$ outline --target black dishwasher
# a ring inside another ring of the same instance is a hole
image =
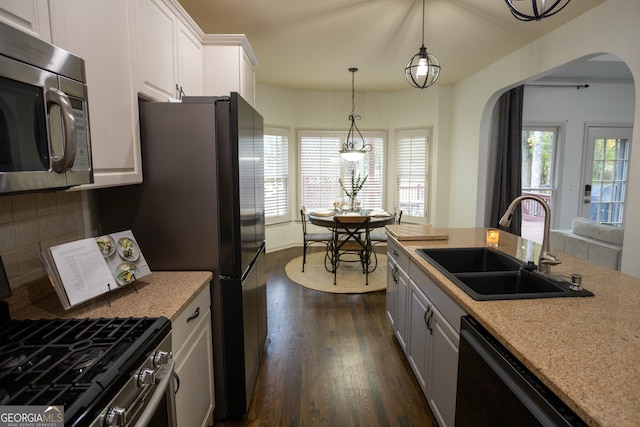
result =
[[[486,330],[472,316],[464,316],[461,321],[455,425],[460,427],[473,426],[511,427],[540,426],[587,426],[582,420],[550,390],[544,385]]]

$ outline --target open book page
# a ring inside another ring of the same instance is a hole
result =
[[[55,263],[58,274],[64,284],[70,305],[74,305],[104,293],[116,287],[116,282],[104,259],[102,254],[94,238],[89,238],[60,245],[50,248],[51,254]]]
[[[115,247],[115,253],[104,258],[108,266],[113,275],[117,280],[119,286],[125,285],[144,276],[151,274],[150,269],[131,231],[129,230],[110,234],[102,237],[110,237]]]

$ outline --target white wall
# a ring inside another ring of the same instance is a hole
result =
[[[495,101],[504,91],[533,78],[537,78],[562,65],[586,56],[609,52],[622,59],[630,69],[636,82],[640,79],[640,52],[635,45],[640,38],[640,28],[636,22],[640,14],[640,3],[636,0],[609,0],[561,27],[455,85],[454,89],[452,143],[451,181],[450,226],[460,227],[482,225],[487,196],[486,184],[489,119]],[[640,150],[632,149],[626,224],[622,267],[622,271],[640,277],[640,265],[634,259],[640,251],[640,200]],[[640,98],[637,85],[633,122],[640,123]],[[633,141],[638,141],[639,129],[635,126]],[[470,199],[477,201],[471,204]]]
[[[557,187],[558,192],[554,208],[553,228],[571,228],[571,219],[579,215],[583,199],[581,175],[583,162],[586,125],[609,125],[632,124],[635,105],[635,90],[633,82],[622,83],[588,82],[589,88],[577,90],[573,88],[525,87],[523,115],[523,123],[528,124],[555,123],[562,126],[564,131],[560,138],[558,149]],[[571,190],[571,183],[577,184],[577,189]],[[553,84],[551,81],[544,84]]]

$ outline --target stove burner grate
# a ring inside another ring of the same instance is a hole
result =
[[[78,416],[74,411],[84,411],[96,402],[108,399],[105,393],[114,393],[127,380],[131,370],[137,367],[170,331],[170,322],[164,318],[71,319],[12,321],[0,327],[0,405],[65,405],[65,420]]]

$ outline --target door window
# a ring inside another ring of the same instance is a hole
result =
[[[521,193],[535,195],[543,199],[552,208],[555,189],[554,184],[555,158],[558,129],[554,127],[525,127],[522,132],[522,162]],[[522,215],[521,234],[524,238],[541,243],[543,237],[545,214],[541,205],[535,201],[527,199],[522,202]]]
[[[624,212],[627,189],[627,185],[632,128],[589,127],[588,134],[587,154],[584,167],[585,173],[585,181],[583,205],[581,216],[600,223],[618,226],[624,226]]]

